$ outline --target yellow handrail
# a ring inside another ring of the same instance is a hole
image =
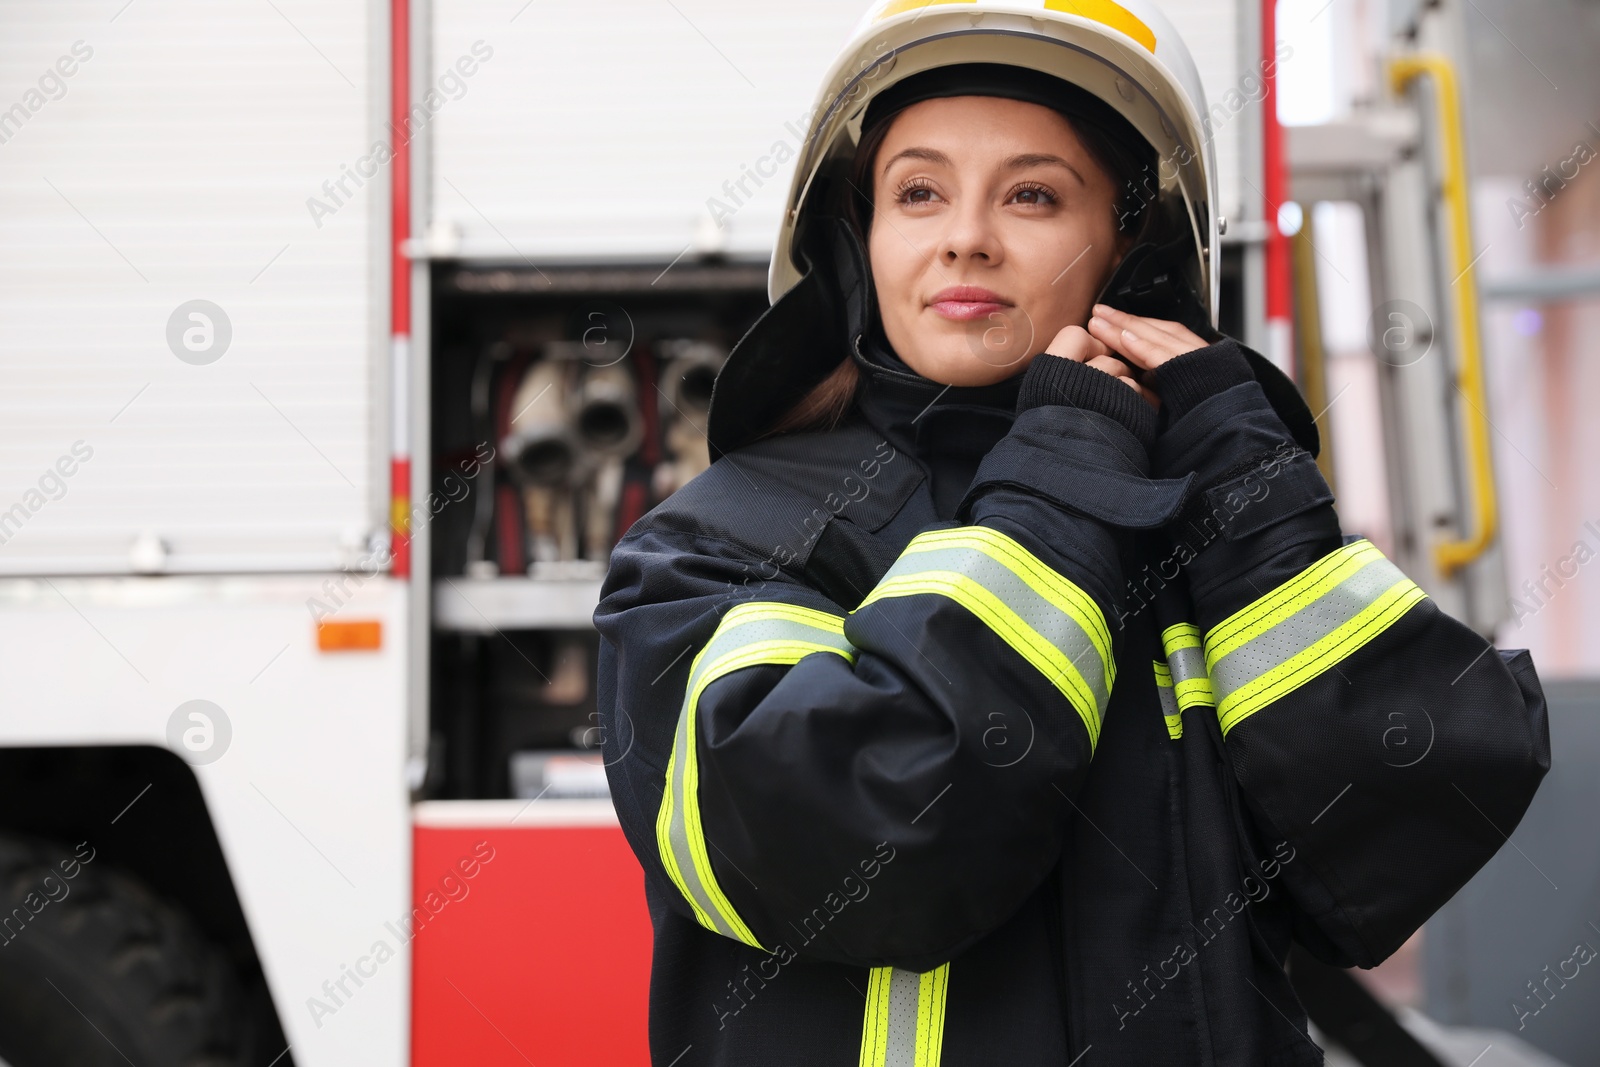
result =
[[[1446,577],[1483,554],[1495,538],[1497,519],[1497,502],[1490,444],[1482,355],[1478,325],[1477,293],[1467,197],[1467,175],[1458,89],[1454,69],[1449,59],[1435,53],[1398,57],[1388,65],[1392,89],[1398,96],[1417,76],[1428,75],[1434,83],[1438,125],[1445,157],[1441,192],[1447,207],[1452,260],[1458,272],[1453,283],[1455,331],[1460,346],[1459,389],[1471,408],[1464,421],[1472,505],[1473,524],[1469,536],[1442,540],[1435,547],[1435,561]]]

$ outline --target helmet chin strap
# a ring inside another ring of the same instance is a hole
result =
[[[828,258],[824,261],[831,269],[830,280],[843,300],[844,345],[853,345],[856,335],[866,335],[877,322],[877,299],[864,237],[846,218],[839,216],[824,216],[818,220],[827,247],[819,254]]]
[[[1193,256],[1193,243],[1186,238],[1180,238],[1164,245],[1149,241],[1138,244],[1126,254],[1099,293],[1097,302],[1134,315],[1177,321],[1211,344],[1222,336],[1212,325],[1201,300],[1190,283],[1185,268],[1187,259]]]
[[[1214,326],[1191,282],[1188,267],[1193,264],[1194,245],[1185,234],[1165,244],[1144,240],[1128,252],[1101,290],[1096,301],[1135,315],[1179,322],[1210,344],[1224,337]],[[1239,345],[1266,397],[1290,430],[1297,443],[1314,456],[1320,452],[1320,437],[1314,417],[1294,382],[1270,360],[1244,345]]]

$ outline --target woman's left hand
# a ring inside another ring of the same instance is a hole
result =
[[[1094,304],[1087,328],[1089,334],[1126,359],[1138,369],[1148,373],[1171,358],[1209,346],[1207,342],[1178,322],[1134,315],[1100,304]]]

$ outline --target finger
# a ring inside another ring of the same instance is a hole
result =
[[[1115,356],[1106,355],[1095,357],[1087,361],[1087,365],[1111,375],[1125,378],[1130,381],[1135,381],[1129,367]]]
[[[1179,354],[1177,346],[1163,335],[1152,336],[1147,327],[1133,325],[1120,327],[1106,320],[1097,318],[1090,320],[1090,334],[1112,347],[1141,368],[1151,369]]]
[[[1131,334],[1126,334],[1123,328],[1103,318],[1095,317],[1089,320],[1087,331],[1092,338],[1113,352],[1132,359],[1132,352],[1130,348],[1130,339],[1137,341]],[[1133,360],[1141,366],[1145,365],[1138,360]]]
[[[1108,347],[1082,327],[1074,325],[1062,328],[1044,351],[1050,354],[1078,362],[1084,362],[1094,357],[1109,354]]]
[[[1174,356],[1183,354],[1206,347],[1210,344],[1183,324],[1170,320],[1135,315],[1097,303],[1093,309],[1094,316],[1105,318],[1118,327],[1131,329],[1141,336],[1154,339],[1158,335],[1166,341]]]
[[[1086,325],[1086,330],[1090,337],[1116,351],[1115,343],[1120,339],[1120,329],[1108,319],[1097,316],[1092,316]]]
[[[1118,327],[1131,328],[1146,336],[1161,334],[1178,341],[1194,336],[1187,328],[1171,320],[1136,315],[1104,304],[1095,304],[1092,309],[1092,314],[1107,319]]]

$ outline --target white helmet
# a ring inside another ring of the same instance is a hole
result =
[[[806,264],[796,261],[797,236],[811,211],[807,201],[822,174],[841,181],[848,174],[869,102],[909,76],[935,68],[974,63],[1004,64],[1037,70],[1076,85],[1110,106],[1153,146],[1160,160],[1158,200],[1177,208],[1193,237],[1194,258],[1189,267],[1197,297],[1212,326],[1217,323],[1219,254],[1214,150],[1204,124],[1205,96],[1189,51],[1164,15],[1148,0],[880,0],[863,16],[825,77],[811,114],[806,139],[791,182],[770,268],[769,297],[774,304],[801,279]]]

